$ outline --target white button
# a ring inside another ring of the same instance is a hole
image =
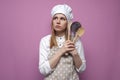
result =
[[[61,44],[58,45],[61,46]]]

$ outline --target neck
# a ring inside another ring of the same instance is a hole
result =
[[[63,32],[56,32],[56,36],[60,36],[59,37],[66,35],[65,34],[64,30]]]

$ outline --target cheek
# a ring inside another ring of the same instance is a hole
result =
[[[67,23],[65,23],[62,25],[66,28],[67,27]]]
[[[53,20],[52,25],[53,26],[55,26],[55,22]]]

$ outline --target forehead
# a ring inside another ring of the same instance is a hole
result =
[[[65,15],[61,13],[58,13],[53,16],[55,17],[62,17],[66,18],[66,16]]]

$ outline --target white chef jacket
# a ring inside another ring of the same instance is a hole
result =
[[[50,53],[50,41],[51,35],[48,35],[44,37],[40,40],[39,49],[39,70],[41,74],[46,75],[52,72],[54,70],[52,69],[51,68],[48,60],[48,56]],[[84,54],[84,52],[82,44],[80,40],[78,40],[75,44],[75,46],[82,61],[82,64],[79,69],[77,68],[75,69],[79,72],[81,72],[85,70],[86,68],[86,62]],[[64,42],[65,42],[65,36],[60,37],[56,36],[56,40],[58,44],[59,47],[62,47]]]

